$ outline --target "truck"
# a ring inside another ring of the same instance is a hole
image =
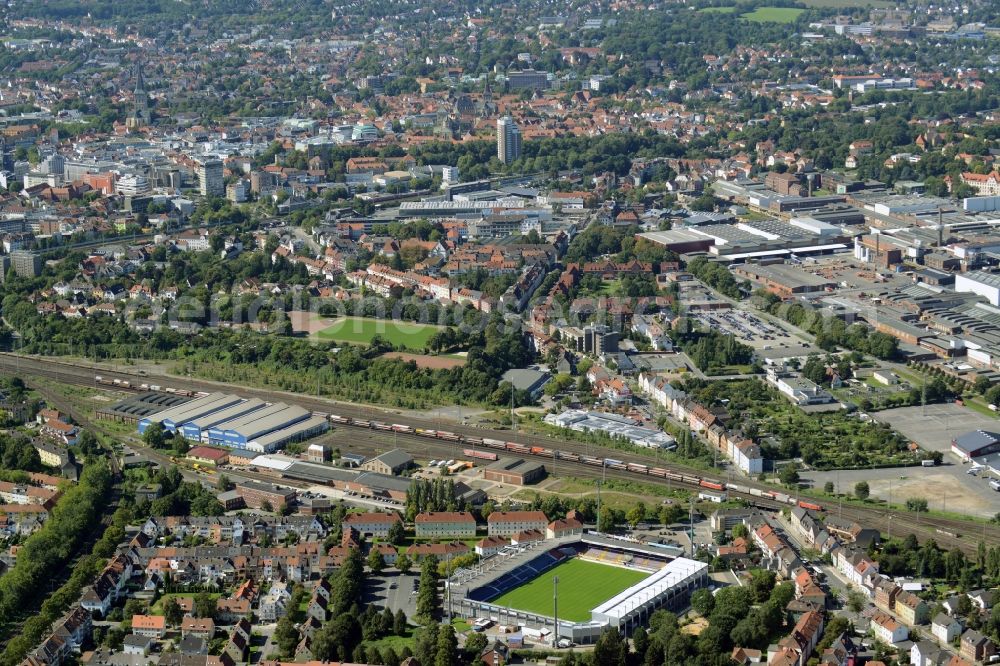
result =
[[[925,467],[934,467],[936,463],[933,459],[925,459],[921,461],[921,465]]]

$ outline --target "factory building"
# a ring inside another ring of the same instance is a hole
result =
[[[208,434],[210,429],[226,422],[248,414],[264,407],[266,403],[257,399],[250,399],[235,404],[226,408],[189,421],[183,424],[180,429],[181,434],[188,440],[209,442]]]
[[[238,396],[220,393],[212,393],[208,395],[169,409],[147,416],[139,421],[138,429],[140,434],[144,433],[149,426],[155,423],[161,423],[166,431],[177,432],[178,427],[193,420],[198,419],[218,411],[237,404],[242,401]]]
[[[258,453],[268,453],[278,450],[285,444],[304,440],[328,430],[329,424],[326,418],[314,415],[303,407],[281,403],[267,403],[258,399],[244,399],[238,396],[220,393],[215,393],[145,416],[138,424],[139,434],[144,433],[149,426],[160,422],[165,429],[195,442]]]

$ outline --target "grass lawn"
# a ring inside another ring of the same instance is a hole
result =
[[[730,14],[736,12],[736,7],[729,6],[727,7],[706,7],[699,10],[704,13]]]
[[[744,14],[740,17],[755,22],[793,23],[804,10],[796,8],[774,7],[758,7],[752,12]]]
[[[499,605],[549,616],[553,613],[552,602],[553,578],[558,575],[562,584],[559,589],[559,615],[561,619],[576,622],[589,620],[593,608],[647,577],[647,573],[576,559],[572,559],[553,568],[533,580],[510,591],[491,602]]]
[[[414,646],[414,638],[412,629],[408,629],[405,636],[395,636],[397,635],[386,636],[377,640],[364,642],[364,646],[374,646],[380,649],[391,647],[398,655],[406,646],[412,650]]]
[[[363,344],[369,343],[378,334],[395,345],[415,350],[423,350],[432,336],[440,329],[436,326],[399,321],[352,317],[346,317],[338,320],[330,326],[318,332],[318,337],[322,339]]]

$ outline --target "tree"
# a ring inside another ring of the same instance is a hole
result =
[[[406,553],[400,553],[397,558],[395,565],[398,570],[404,574],[409,573],[412,567],[412,561]]]
[[[625,666],[628,652],[628,646],[616,627],[605,629],[595,644],[592,662],[593,666]]]
[[[482,652],[490,642],[484,633],[472,632],[466,639],[464,647],[469,662],[479,657]]]
[[[795,463],[791,463],[783,466],[779,474],[779,480],[784,484],[790,486],[798,484],[800,477],[798,471],[798,465]]]
[[[775,586],[776,577],[774,571],[764,570],[754,570],[751,575],[751,590],[756,601],[763,602],[767,600]]]
[[[914,512],[928,512],[928,501],[923,498],[911,498],[906,500],[906,510]]]
[[[835,490],[834,482],[829,481],[824,484],[824,492],[827,494],[834,494]]]
[[[215,599],[212,595],[203,592],[196,595],[193,601],[193,615],[198,618],[214,618],[216,614],[217,606]]]
[[[401,520],[393,522],[393,523],[390,527],[387,537],[387,541],[391,544],[397,546],[405,542],[405,532],[403,524]]]
[[[289,657],[293,656],[299,641],[299,633],[289,615],[285,614],[278,622],[275,630],[274,639],[279,649],[280,654],[284,657]]]
[[[691,597],[691,605],[694,610],[704,617],[708,617],[713,611],[715,603],[715,599],[711,592],[706,588],[702,588],[695,591]]]
[[[165,441],[166,437],[163,425],[159,422],[153,422],[147,427],[142,436],[145,445],[151,448],[158,449],[165,447]]]
[[[175,598],[171,596],[166,599],[162,606],[163,614],[168,625],[176,627],[180,625],[184,616],[184,612]]]
[[[632,636],[633,646],[637,660],[644,660],[647,651],[649,646],[649,637],[646,629],[641,626],[634,631]]]
[[[437,587],[437,579],[438,562],[436,557],[428,556],[423,559],[421,568],[416,605],[417,617],[426,625],[434,622],[440,609]]]
[[[616,528],[615,511],[606,507],[602,509],[599,520],[598,529],[599,532],[608,533],[614,532]]]
[[[393,635],[402,636],[406,634],[408,623],[405,613],[402,609],[398,609],[394,615],[393,630]]]
[[[217,490],[225,492],[235,489],[235,484],[231,481],[227,475],[221,474],[217,482],[216,486]]]
[[[869,498],[870,494],[870,488],[868,483],[864,481],[860,481],[855,484],[854,489],[854,493],[857,498],[863,501]]]
[[[638,502],[628,511],[627,518],[628,523],[633,529],[641,522],[645,521],[647,514],[647,506],[642,502]]]
[[[434,662],[434,666],[454,666],[457,660],[457,640],[453,626],[449,624],[442,624],[438,631],[437,649]]]
[[[684,514],[683,508],[678,503],[662,504],[659,509],[659,520],[664,526],[668,526],[677,523],[683,518]]]
[[[381,552],[377,548],[373,546],[370,551],[367,561],[368,566],[372,573],[377,575],[383,571],[386,565],[385,559]]]
[[[264,500],[261,504],[261,511],[268,513],[272,513],[274,510],[273,506],[269,500]]]

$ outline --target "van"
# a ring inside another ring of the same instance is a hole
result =
[[[934,467],[936,462],[932,459],[925,459],[921,461],[921,465],[925,467]]]

